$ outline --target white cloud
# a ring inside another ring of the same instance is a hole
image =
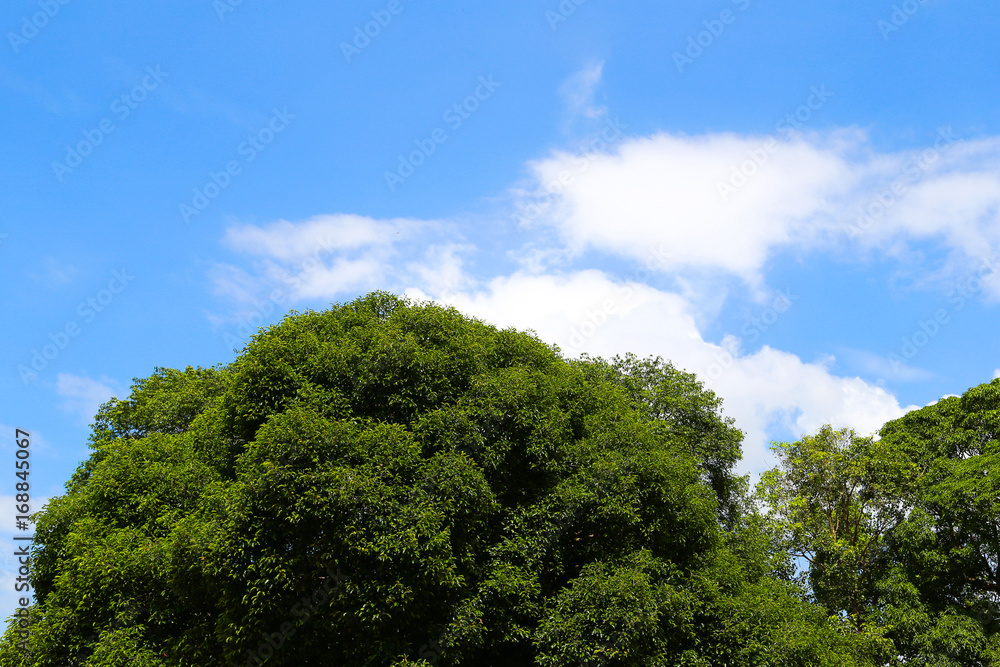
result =
[[[993,374],[993,379],[995,379],[1000,378],[1000,368],[999,368],[995,370]]]
[[[122,391],[117,388],[118,383],[107,377],[103,377],[98,381],[85,376],[81,376],[65,373],[58,373],[57,378],[56,391],[64,400],[61,407],[65,410],[77,414],[86,423],[90,423],[96,414],[100,405]]]
[[[12,427],[2,423],[0,423],[0,433],[4,437],[0,437],[0,448],[5,448],[9,446],[8,443],[12,441],[13,435],[16,431],[15,427]],[[6,434],[10,434],[11,436],[9,439]]]
[[[837,197],[841,182],[858,180],[859,176],[845,157],[833,149],[798,138],[784,142],[757,175],[726,202],[717,185],[727,180],[733,167],[747,159],[748,151],[765,151],[766,138],[713,135],[691,138],[663,134],[624,141],[615,153],[586,155],[587,165],[582,171],[573,166],[581,156],[560,152],[531,166],[541,189],[558,193],[543,220],[557,227],[568,247],[579,252],[590,247],[631,257],[642,257],[649,246],[666,246],[674,257],[671,270],[690,268],[726,271],[759,285],[761,268],[771,252],[783,244],[812,242],[819,233],[832,231],[828,200]]]
[[[765,451],[763,439],[772,423],[777,422],[795,437],[814,432],[824,424],[852,428],[863,434],[873,433],[889,420],[898,418],[916,406],[902,407],[891,393],[858,377],[841,377],[834,374],[821,361],[804,362],[795,355],[766,347],[747,357],[734,356],[730,367],[715,381],[710,380],[707,385],[727,400],[728,411],[748,434],[744,465],[751,470],[770,460]]]
[[[848,247],[894,253],[901,243],[940,238],[953,252],[938,280],[971,274],[983,260],[1000,252],[1000,139],[962,141],[946,133],[927,151],[887,154],[877,153],[861,131],[843,130],[821,134],[786,134],[774,137],[719,134],[692,136],[661,134],[623,139],[614,150],[583,155],[560,151],[530,165],[535,185],[513,193],[522,208],[544,197],[544,212],[531,218],[558,231],[563,244],[573,252],[594,249],[633,258],[643,256],[649,246],[665,245],[674,257],[670,272],[721,272],[737,276],[753,287],[761,287],[765,262],[785,246],[823,250]],[[1000,295],[1000,276],[994,276],[989,287]]]
[[[43,273],[33,273],[29,274],[35,282],[43,284],[51,288],[55,288],[72,283],[80,273],[78,269],[72,265],[58,260],[48,255],[42,262]]]
[[[391,245],[405,232],[407,239],[429,223],[402,219],[383,221],[356,215],[337,214],[318,216],[297,224],[282,220],[263,227],[251,225],[235,226],[227,229],[224,243],[231,249],[253,255],[270,257],[287,262],[301,262],[307,258],[328,253]]]
[[[929,407],[934,405],[938,403],[943,400],[950,398],[960,398],[960,396],[956,394],[947,394],[939,398],[928,403],[923,407]]]
[[[933,373],[927,370],[909,365],[898,359],[890,359],[888,355],[879,355],[864,350],[844,349],[842,353],[843,357],[868,374],[884,379],[905,382],[926,380],[934,377]]]
[[[29,435],[30,447],[33,454],[43,453],[48,456],[58,458],[60,457],[60,448],[54,446],[37,430],[30,424],[21,424],[16,427],[0,423],[0,434],[9,435],[9,437],[0,437],[0,455],[5,456],[9,454],[12,456],[17,447],[14,437],[18,429],[26,430]]]
[[[252,304],[277,290],[294,301],[316,298],[332,298],[374,289],[401,286],[407,276],[418,275],[435,284],[443,279],[440,274],[430,278],[435,269],[446,268],[455,279],[455,267],[460,265],[458,253],[470,247],[459,242],[442,240],[445,235],[456,236],[450,226],[442,223],[404,219],[378,220],[360,216],[339,214],[315,217],[298,224],[283,220],[266,226],[241,225],[228,228],[224,242],[230,249],[253,258],[252,271],[229,264],[220,264],[213,269],[211,276],[216,294],[238,304]],[[406,257],[419,257],[414,261],[406,261]]]

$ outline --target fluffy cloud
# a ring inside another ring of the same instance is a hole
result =
[[[756,283],[769,252],[778,245],[804,241],[823,230],[814,224],[818,203],[835,194],[833,184],[857,178],[843,157],[802,141],[788,142],[769,160],[770,164],[729,201],[724,201],[718,187],[750,151],[759,150],[766,156],[765,138],[742,138],[730,135],[690,138],[661,135],[625,141],[614,154],[579,156],[559,153],[532,166],[541,189],[557,193],[545,220],[558,228],[567,244],[576,249],[594,248],[633,257],[642,257],[650,245],[668,247],[677,269],[694,267],[724,270]]]
[[[940,279],[971,273],[981,261],[1000,251],[1000,139],[964,141],[946,128],[924,150],[878,154],[861,131],[846,130],[810,135],[787,132],[778,136],[745,136],[730,134],[687,136],[664,134],[624,139],[612,150],[583,154],[557,152],[530,165],[534,184],[515,193],[526,221],[556,229],[566,247],[577,253],[590,249],[636,258],[644,255],[649,246],[665,245],[673,257],[669,272],[726,272],[760,288],[766,261],[784,247],[827,249],[847,246],[890,253],[898,251],[898,244],[921,239],[940,239],[954,252]],[[990,288],[1000,294],[1000,280],[993,280]]]

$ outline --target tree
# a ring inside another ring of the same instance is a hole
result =
[[[888,533],[902,521],[908,509],[908,481],[915,469],[900,453],[871,438],[861,438],[849,429],[835,431],[827,424],[817,434],[793,443],[780,443],[772,448],[779,457],[780,466],[763,474],[759,488],[775,515],[783,524],[792,555],[808,562],[809,585],[816,599],[833,614],[846,613],[859,632],[863,629],[871,611],[870,590],[874,566]]]
[[[961,397],[948,397],[885,425],[880,433],[886,447],[905,453],[916,469],[912,512],[890,536],[882,566],[884,573],[880,588],[886,620],[904,657],[912,663],[944,666],[1000,664],[1000,429],[1000,379],[968,389]]]
[[[1000,581],[998,577],[1000,534],[1000,381],[969,389],[962,397],[949,397],[884,425],[877,438],[861,438],[852,432],[824,426],[816,435],[776,446],[781,465],[763,476],[759,489],[782,528],[794,554],[806,560],[805,573],[812,596],[832,613],[849,616],[859,634],[877,629],[893,642],[892,654],[899,663],[943,667],[1000,665]]]
[[[513,665],[871,665],[878,646],[850,633],[799,594],[771,523],[750,510],[743,480],[732,475],[742,435],[719,415],[719,400],[692,378],[658,359],[568,360],[530,334],[497,329],[448,309],[377,292],[323,312],[294,313],[256,335],[232,364],[209,369],[159,370],[135,383],[128,399],[102,405],[91,435],[92,454],[38,518],[32,582],[36,595],[27,653],[18,649],[13,620],[0,643],[0,665],[341,665],[346,666]]]

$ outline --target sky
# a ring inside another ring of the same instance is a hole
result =
[[[30,433],[30,509],[39,511],[89,455],[88,431],[97,407],[158,367],[211,366],[231,362],[257,328],[279,321],[290,310],[323,309],[378,289],[446,304],[498,326],[532,330],[567,356],[657,355],[700,377],[745,434],[740,472],[758,473],[774,465],[770,442],[794,440],[828,423],[870,435],[887,421],[1000,375],[1000,74],[1000,6],[985,0],[846,0],[823,3],[747,0],[469,2],[386,0],[290,7],[266,0],[181,0],[168,4],[9,0],[0,11],[0,196],[1,362],[0,459],[8,473],[0,492],[0,541],[31,532],[15,530],[15,429]],[[0,608],[15,606],[16,557],[0,556]]]

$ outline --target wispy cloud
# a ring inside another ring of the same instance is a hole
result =
[[[66,262],[60,261],[50,256],[46,256],[42,261],[41,266],[42,272],[33,272],[30,275],[35,282],[51,288],[57,288],[72,283],[81,272],[74,266]]]
[[[607,113],[607,108],[596,103],[597,90],[602,80],[604,62],[596,62],[582,69],[567,80],[560,88],[560,94],[565,102],[571,117],[582,117],[590,119],[600,118]]]
[[[935,374],[927,370],[911,366],[905,363],[891,359],[883,354],[877,354],[864,350],[844,349],[841,353],[845,360],[868,375],[884,379],[905,382],[915,382],[933,378]]]
[[[265,225],[236,225],[226,231],[224,245],[250,261],[239,264],[218,264],[210,273],[214,292],[232,305],[250,305],[279,293],[278,303],[291,305],[308,299],[334,299],[374,289],[403,289],[414,281],[440,288],[455,288],[463,279],[461,254],[474,250],[451,223],[405,219],[380,220],[361,216],[337,214],[316,217],[296,223],[283,220]],[[211,317],[216,323],[225,321],[227,317],[215,314]]]
[[[57,93],[36,80],[30,81],[0,66],[0,86],[9,90],[18,96],[20,102],[29,102],[54,114],[69,112],[92,111],[100,107],[95,103],[85,102],[74,92],[65,89]]]
[[[102,375],[100,381],[84,376],[80,376],[67,373],[61,373],[57,375],[56,393],[64,399],[61,405],[62,409],[78,416],[83,423],[90,423],[96,414],[100,405],[116,395],[122,393],[118,383],[112,379]]]

